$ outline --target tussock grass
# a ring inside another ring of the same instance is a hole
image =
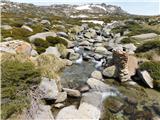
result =
[[[58,76],[58,71],[59,73],[61,69],[65,67],[65,62],[61,59],[53,55],[40,54],[42,55],[38,56],[37,61],[37,66],[40,68],[42,76],[50,78],[57,78]]]

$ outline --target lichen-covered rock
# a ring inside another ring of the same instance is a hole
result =
[[[22,53],[27,55],[31,55],[32,48],[30,44],[26,42],[18,40],[14,40],[14,41],[1,42],[0,45],[0,50],[1,52],[14,53]]]

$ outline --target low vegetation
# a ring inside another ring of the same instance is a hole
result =
[[[55,78],[59,75],[57,75],[64,66],[65,68],[65,63],[63,62],[64,61],[54,55],[50,55],[40,54],[42,55],[38,56],[37,60],[37,64],[39,67],[41,71],[42,75],[42,76],[50,78]]]
[[[29,31],[25,29],[16,27],[12,27],[14,28],[10,30],[2,30],[1,33],[4,38],[9,37],[13,37],[14,39],[18,39],[27,40],[30,35],[31,35],[33,34]]]
[[[1,64],[2,69],[1,74],[1,95],[2,99],[1,106],[2,111],[1,115],[2,119],[6,119],[10,117],[11,115],[15,113],[19,113],[30,104],[29,101],[28,94],[27,96],[30,87],[39,83],[40,82],[39,80],[40,74],[39,70],[35,67],[33,63],[29,61],[21,61],[17,56],[13,55],[2,55],[3,59],[2,63]],[[9,59],[10,58],[12,59]]]
[[[137,53],[140,52],[144,52],[154,49],[159,49],[160,51],[160,42],[159,37],[158,39],[150,41],[148,41],[138,47],[136,51]]]
[[[44,52],[45,52],[46,48],[48,48],[50,46],[56,46],[57,44],[61,44],[62,48],[66,47],[68,44],[66,40],[62,38],[58,37],[55,37],[50,36],[46,37],[46,40],[44,40],[39,38],[35,39],[33,43],[36,47],[37,52],[40,54]]]
[[[155,80],[160,80],[160,62],[156,61],[158,62],[152,61],[148,62],[144,62],[144,63],[140,65],[140,69],[142,70],[146,70],[150,73],[151,77]]]
[[[160,90],[160,62],[156,61],[158,62],[152,61],[148,62],[144,62],[144,63],[140,65],[140,69],[143,70],[147,70],[150,74],[151,76],[154,80],[154,88],[158,90],[159,92]]]

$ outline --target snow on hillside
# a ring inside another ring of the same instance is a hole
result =
[[[82,22],[91,22],[91,23],[103,25],[104,23],[104,21],[92,20],[82,20]]]
[[[86,15],[81,14],[76,16],[72,15],[69,17],[73,18],[88,18],[88,16]]]
[[[85,5],[77,7],[74,9],[79,10],[91,10],[90,5]]]
[[[91,7],[96,7],[102,9],[106,11],[106,8],[99,5],[91,5]]]

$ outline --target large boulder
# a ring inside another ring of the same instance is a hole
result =
[[[96,92],[91,92],[93,93],[87,93],[83,94],[81,102],[79,107],[77,110],[76,106],[69,106],[62,109],[61,109],[56,118],[56,120],[65,120],[63,119],[68,120],[66,119],[73,120],[99,120],[100,116],[100,108],[102,101],[102,95],[100,93]]]
[[[42,77],[42,80],[39,86],[39,89],[44,93],[43,98],[46,99],[56,99],[59,91],[58,88],[57,83],[56,85],[56,80],[47,78],[46,77]]]
[[[142,79],[145,84],[146,84],[151,88],[153,88],[153,78],[151,78],[150,74],[146,71],[142,71],[138,70],[138,74],[141,79]]]
[[[32,48],[30,44],[26,42],[18,40],[14,40],[14,41],[1,42],[0,45],[0,50],[1,52],[14,53],[22,53],[27,55],[31,55]]]
[[[77,90],[67,88],[63,88],[64,91],[67,92],[68,95],[74,97],[80,97],[81,95],[81,93]]]
[[[111,89],[111,87],[110,86],[106,84],[101,81],[94,78],[90,78],[87,80],[87,84],[91,87],[91,89],[102,92],[105,92]]]
[[[147,34],[143,34],[132,36],[132,38],[140,40],[144,40],[151,39],[158,37],[159,36],[155,33],[145,33]]]
[[[106,77],[116,77],[115,74],[116,67],[114,65],[109,67],[108,67],[103,70],[102,74]]]
[[[102,77],[102,73],[101,72],[96,70],[97,71],[93,71],[91,75],[91,77],[96,79],[100,80],[104,77]]]
[[[51,110],[51,106],[47,105],[39,105],[39,109],[38,110],[34,116],[34,119],[32,120],[54,120],[54,118]]]
[[[56,37],[56,33],[54,32],[43,32],[41,33],[36,33],[36,34],[29,37],[29,41],[32,42],[36,39],[38,38],[46,40],[46,37],[50,36],[55,37]]]
[[[58,50],[57,47],[51,47],[51,46],[47,48],[44,54],[52,54],[58,57],[62,56],[61,55]]]
[[[79,112],[78,111],[76,107],[77,106],[72,105],[70,106],[69,106],[62,108],[59,112],[56,117],[56,120],[79,120],[86,119],[84,115]]]

